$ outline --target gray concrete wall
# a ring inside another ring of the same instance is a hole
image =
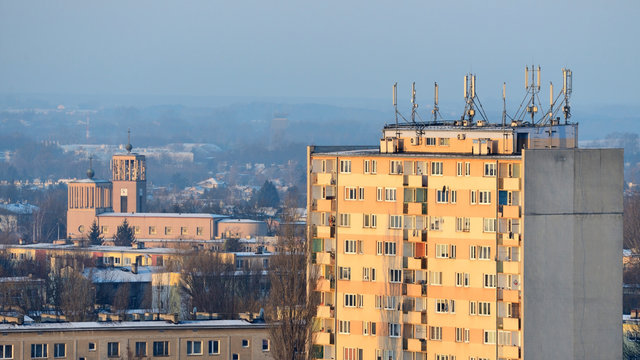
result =
[[[524,151],[524,213],[523,352],[524,359],[620,359],[622,355],[622,229],[623,163],[622,149],[541,149]]]

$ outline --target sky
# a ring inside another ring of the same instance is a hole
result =
[[[477,74],[477,94],[486,101],[499,101],[503,81],[507,83],[507,98],[516,104],[524,94],[524,67],[528,64],[542,65],[542,99],[548,99],[548,82],[552,81],[560,88],[563,66],[572,69],[574,76],[573,104],[608,106],[614,104],[638,106],[639,34],[640,0],[582,1],[535,0],[459,1],[281,1],[277,0],[215,1],[20,1],[0,0],[0,94],[83,94],[152,95],[170,97],[174,95],[201,96],[382,99],[391,102],[391,84],[398,82],[399,102],[409,102],[411,81],[416,81],[419,102],[432,103],[434,81],[439,82],[441,101],[463,101],[463,75],[472,72]]]

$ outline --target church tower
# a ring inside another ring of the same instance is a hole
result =
[[[128,143],[126,146],[127,153],[113,155],[111,163],[113,191],[113,199],[112,203],[114,212],[133,213],[144,212],[146,208],[146,163],[145,156],[130,152],[132,149],[129,130],[128,139]]]

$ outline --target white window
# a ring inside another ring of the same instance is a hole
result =
[[[431,175],[443,175],[443,164],[442,162],[438,162],[434,161],[432,162],[431,163]]]
[[[48,357],[47,352],[47,344],[31,344],[31,358],[44,358]]]
[[[362,275],[363,281],[370,281],[370,272],[371,268],[365,267],[363,267],[362,271]]]
[[[0,359],[13,359],[13,345],[0,345]]]
[[[433,285],[442,285],[442,272],[431,271],[430,274],[430,284]]]
[[[400,337],[401,327],[401,325],[396,323],[389,323],[389,336],[392,337]]]
[[[384,191],[385,190],[381,187],[378,187],[377,190],[377,201],[383,201]]]
[[[457,203],[457,191],[455,190],[451,190],[450,193],[450,202],[453,204]]]
[[[484,281],[483,283],[485,288],[495,288],[496,286],[496,275],[494,274],[484,274]]]
[[[491,202],[491,192],[489,191],[479,191],[479,204],[490,204]]]
[[[477,302],[473,301],[470,301],[469,304],[469,314],[472,315],[477,315]]]
[[[485,163],[484,166],[484,176],[487,177],[495,177],[497,174],[496,164],[494,163]]]
[[[381,295],[375,295],[375,308],[380,309],[382,309],[384,302],[384,297]]]
[[[377,226],[377,215],[375,214],[371,214],[370,219],[370,227],[372,228],[376,228]]]
[[[400,215],[390,215],[389,226],[389,228],[394,229],[401,229],[402,227],[402,216]]]
[[[436,299],[435,302],[435,309],[436,313],[448,313],[449,311],[448,307],[449,303],[448,300],[444,299]]]
[[[364,160],[363,169],[364,167],[364,172],[365,174],[369,174],[371,172],[370,161],[371,160]]]
[[[469,232],[470,228],[470,218],[465,218],[460,217],[456,218],[456,231],[459,232]]]
[[[353,187],[345,187],[345,200],[357,200],[357,188]]]
[[[449,256],[448,250],[449,248],[447,244],[436,244],[436,258],[448,258]]]
[[[202,355],[202,341],[187,341],[187,355]]]
[[[494,330],[484,330],[484,344],[495,344],[496,342],[496,331]]]
[[[377,172],[377,160],[371,160],[371,174],[376,174]]]
[[[512,345],[512,339],[511,332],[509,331],[498,331],[498,345]]]
[[[469,287],[470,285],[470,273],[464,273],[464,287]]]
[[[339,267],[338,270],[338,279],[341,280],[350,280],[351,268],[349,267]]]
[[[363,227],[365,228],[369,228],[371,227],[370,222],[370,214],[363,214]]]
[[[451,245],[450,247],[449,258],[454,259],[456,258],[456,252],[457,248],[456,245]]]
[[[385,188],[385,201],[396,201],[397,197],[397,192],[396,188]]]
[[[341,213],[340,215],[339,213],[339,223],[338,225],[342,227],[350,227],[350,214]]]
[[[340,172],[343,173],[351,173],[351,160],[340,160]]]
[[[470,176],[470,162],[465,162],[465,176]]]
[[[441,227],[443,222],[443,218],[441,217],[431,217],[430,220],[430,224],[429,229],[431,230],[438,231],[442,230]]]
[[[54,358],[62,358],[66,357],[66,344],[62,343],[57,343],[55,344],[54,345]]]
[[[491,303],[489,302],[485,302],[479,301],[477,307],[478,305],[478,315],[486,316],[490,316],[491,314]]]
[[[470,334],[470,329],[466,328],[464,330],[464,342],[468,343],[469,342]]]
[[[436,192],[436,202],[439,203],[448,203],[448,198],[449,192],[447,188],[445,187],[441,188],[443,189],[437,189]]]
[[[458,176],[462,176],[463,174],[463,163],[461,162],[457,162],[457,170],[456,175]]]
[[[433,146],[437,145],[436,144],[436,138],[434,137],[427,137],[426,140],[426,145]]]
[[[365,199],[365,191],[364,187],[359,187],[358,190],[358,197],[361,201]]]
[[[346,360],[363,360],[363,349],[349,348],[344,347],[344,354],[343,359]]]
[[[349,334],[350,332],[350,321],[339,320],[339,333],[344,334]]]
[[[345,294],[344,297],[344,306],[347,307],[356,307],[356,294]]]
[[[385,300],[384,307],[386,310],[399,310],[399,305],[400,305],[397,298],[394,296],[385,296]]]
[[[396,248],[397,246],[395,242],[391,241],[392,242],[384,242],[384,255],[393,256],[397,255],[396,254]]]
[[[483,221],[483,232],[495,232],[496,219],[490,218],[484,218]]]
[[[456,287],[462,287],[464,283],[464,274],[462,273],[455,273],[456,283]]]
[[[384,247],[383,242],[379,241],[376,244],[376,254],[379,255],[383,255],[383,251]]]
[[[262,339],[262,351],[269,351],[270,349],[270,340],[268,339]]]
[[[469,254],[469,258],[472,259],[472,260],[477,258],[477,250],[476,246],[472,245],[471,244]]]
[[[370,327],[370,322],[368,321],[363,321],[363,325],[362,326],[363,330],[363,334],[364,336],[368,336],[369,335]]]
[[[455,341],[458,342],[463,342],[463,328],[455,328]]]
[[[450,138],[439,138],[439,146],[449,146],[450,144]]]
[[[355,254],[357,250],[357,241],[355,240],[345,240],[344,248],[344,252],[347,254]]]
[[[208,353],[212,355],[219,354],[220,354],[220,345],[219,340],[210,340],[208,343]]]
[[[442,340],[442,327],[430,326],[430,340]]]
[[[491,252],[491,248],[488,246],[479,246],[478,249],[478,259],[486,260],[490,260],[491,256],[490,254]]]
[[[391,160],[390,163],[390,174],[402,174],[403,172],[403,170],[402,161],[398,160]]]
[[[389,270],[390,274],[390,282],[395,283],[403,282],[402,281],[402,270],[392,269]]]

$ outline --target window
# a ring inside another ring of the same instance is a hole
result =
[[[442,285],[442,272],[438,272],[432,271],[430,273],[430,284],[433,285]]]
[[[456,287],[462,287],[464,282],[464,274],[462,273],[455,273],[456,283]]]
[[[491,192],[489,191],[479,191],[479,204],[490,204],[491,202]]]
[[[350,321],[339,320],[339,333],[344,334],[349,334],[350,332]]]
[[[449,193],[447,188],[445,187],[441,188],[443,189],[437,189],[436,194],[436,202],[439,203],[447,203],[448,201],[448,197]]]
[[[168,356],[169,354],[169,346],[168,341],[154,341],[153,346],[153,356]]]
[[[390,269],[390,282],[394,283],[398,283],[402,281],[402,270],[392,269]]]
[[[351,161],[349,160],[340,160],[340,173],[351,173]]]
[[[402,174],[403,172],[403,170],[402,161],[398,160],[391,160],[390,163],[390,174]]]
[[[345,200],[357,200],[357,188],[353,187],[345,187]]]
[[[339,214],[339,226],[344,227],[350,227],[350,214],[346,214],[342,213],[343,214]]]
[[[470,162],[465,162],[465,176],[470,176]]]
[[[470,273],[464,273],[464,287],[469,287],[470,285]]]
[[[385,188],[385,201],[396,201],[397,197],[396,196],[397,192],[396,188]]]
[[[240,358],[238,353],[233,353],[232,356],[232,360],[239,360]]]
[[[149,226],[148,231],[149,234],[151,235],[155,235],[156,233],[156,227],[154,226]]]
[[[31,347],[31,358],[45,358],[48,356],[47,353],[47,344],[32,344]]]
[[[202,355],[202,342],[200,341],[187,341],[187,355]]]
[[[376,174],[377,172],[377,160],[371,160],[371,174]]]
[[[95,343],[91,342],[89,342],[88,345],[88,351],[95,351],[96,349]]]
[[[384,242],[384,255],[393,256],[397,255],[396,254],[396,243],[394,242]]]
[[[439,138],[439,146],[449,146],[450,144],[450,138]]]
[[[383,296],[381,295],[375,295],[375,308],[377,309],[381,309],[383,306]]]
[[[437,354],[436,353],[435,360],[450,360],[449,355]]]
[[[136,235],[140,233],[140,227],[138,226],[134,226],[134,234],[136,234]]]
[[[468,343],[469,342],[470,334],[470,329],[466,328],[464,330],[464,342]]]
[[[220,354],[220,351],[219,340],[210,340],[208,343],[208,353],[213,355],[218,354]]]
[[[119,355],[119,343],[117,342],[109,342],[107,345],[107,351],[108,357],[118,357]]]
[[[457,191],[455,190],[451,190],[450,193],[450,202],[453,204],[457,203]]]
[[[448,301],[445,299],[436,299],[435,301],[436,313],[448,313]]]
[[[457,249],[456,245],[451,245],[450,247],[449,258],[454,259],[456,258],[456,249]]]
[[[54,358],[61,358],[66,357],[66,344],[62,343],[57,343],[55,344],[54,345]]]
[[[400,310],[399,305],[400,305],[397,298],[394,296],[385,296],[385,301],[384,306],[385,310]]]
[[[456,219],[456,231],[459,232],[469,232],[470,230],[470,218],[464,217],[466,218],[459,217],[457,218]]]
[[[484,166],[484,176],[487,177],[495,177],[497,174],[496,163],[485,163]]]
[[[147,345],[146,342],[136,342],[135,345],[135,355],[139,357],[142,357],[147,355],[146,346]]]
[[[0,345],[0,359],[12,359],[13,357],[13,345]]]
[[[267,339],[262,339],[262,351],[269,351],[270,349],[270,341]]]
[[[390,215],[389,228],[394,229],[401,229],[402,227],[402,216],[400,215]]]
[[[104,225],[102,226],[101,227],[101,233],[104,234],[108,233],[109,231],[109,227]]]
[[[383,255],[383,248],[384,250],[383,242],[379,241],[376,244],[376,254],[379,255]]]
[[[463,328],[455,328],[455,341],[458,342],[462,342],[463,340]]]
[[[469,258],[473,260],[477,258],[477,250],[476,246],[472,245],[471,244],[469,254]]]
[[[457,170],[456,175],[458,176],[462,176],[463,174],[463,163],[461,162],[457,162]]]
[[[425,137],[426,143],[426,145],[433,146],[437,145],[436,144],[436,138],[434,137],[427,137],[426,139]]]
[[[432,217],[431,216],[430,221],[429,229],[434,231],[438,231],[442,230],[441,227],[443,222],[443,218],[441,217]]]
[[[469,304],[469,314],[472,315],[477,315],[477,302],[473,301],[470,301]]]
[[[443,164],[444,163],[435,161],[431,163],[431,175],[443,175]]]
[[[383,188],[379,187],[377,189],[377,201],[383,201],[383,196],[384,192]]]
[[[345,294],[344,297],[344,306],[347,307],[356,307],[356,294]]]
[[[363,326],[362,324],[363,332],[363,336],[368,336],[370,332],[370,322],[368,321],[363,321]]]
[[[484,281],[483,283],[485,288],[495,288],[496,286],[496,275],[494,274],[484,274]]]
[[[442,340],[442,327],[431,326],[430,329],[430,340]]]
[[[188,230],[187,227],[181,227],[181,235],[186,235],[188,234]]]
[[[483,221],[483,232],[495,232],[496,219],[490,218],[484,218]]]
[[[479,254],[478,255],[478,259],[486,260],[490,260],[490,253],[491,248],[488,246],[479,246],[478,249]]]
[[[448,245],[446,244],[436,244],[436,258],[447,258],[449,257],[448,250]]]
[[[165,235],[169,235],[172,234],[172,227],[165,227],[164,230]]]
[[[355,240],[345,240],[344,248],[344,252],[347,254],[355,254],[357,249],[357,241]]]
[[[247,339],[242,339],[242,343],[241,341],[242,347],[246,348],[249,347],[249,340]]]
[[[484,344],[495,344],[496,340],[496,331],[494,330],[484,330]]]
[[[396,323],[389,323],[389,336],[392,337],[400,337],[401,325]]]
[[[470,193],[470,203],[472,204],[476,204],[477,202],[477,191],[473,190],[471,190]]]
[[[483,302],[479,301],[477,305],[478,309],[478,315],[486,316],[490,316],[491,314],[491,303],[489,302]]]
[[[197,227],[196,230],[196,235],[201,236],[203,235],[203,227]]]
[[[363,169],[364,167],[364,172],[365,174],[369,174],[371,171],[371,169],[370,160],[364,160]]]
[[[358,196],[359,200],[364,200],[365,198],[365,188],[363,187],[359,187],[358,190]]]
[[[376,228],[377,226],[377,215],[375,214],[371,214],[370,220],[371,220],[370,228]]]
[[[365,267],[363,267],[362,271],[362,275],[363,281],[370,281],[370,272],[371,268]]]
[[[351,268],[349,267],[339,267],[338,270],[338,279],[341,280],[350,280],[350,272]]]
[[[377,226],[377,215],[373,214],[364,214],[363,217],[363,227],[368,228],[376,228]]]
[[[363,349],[349,348],[344,347],[344,354],[343,359],[346,360],[363,360]]]

